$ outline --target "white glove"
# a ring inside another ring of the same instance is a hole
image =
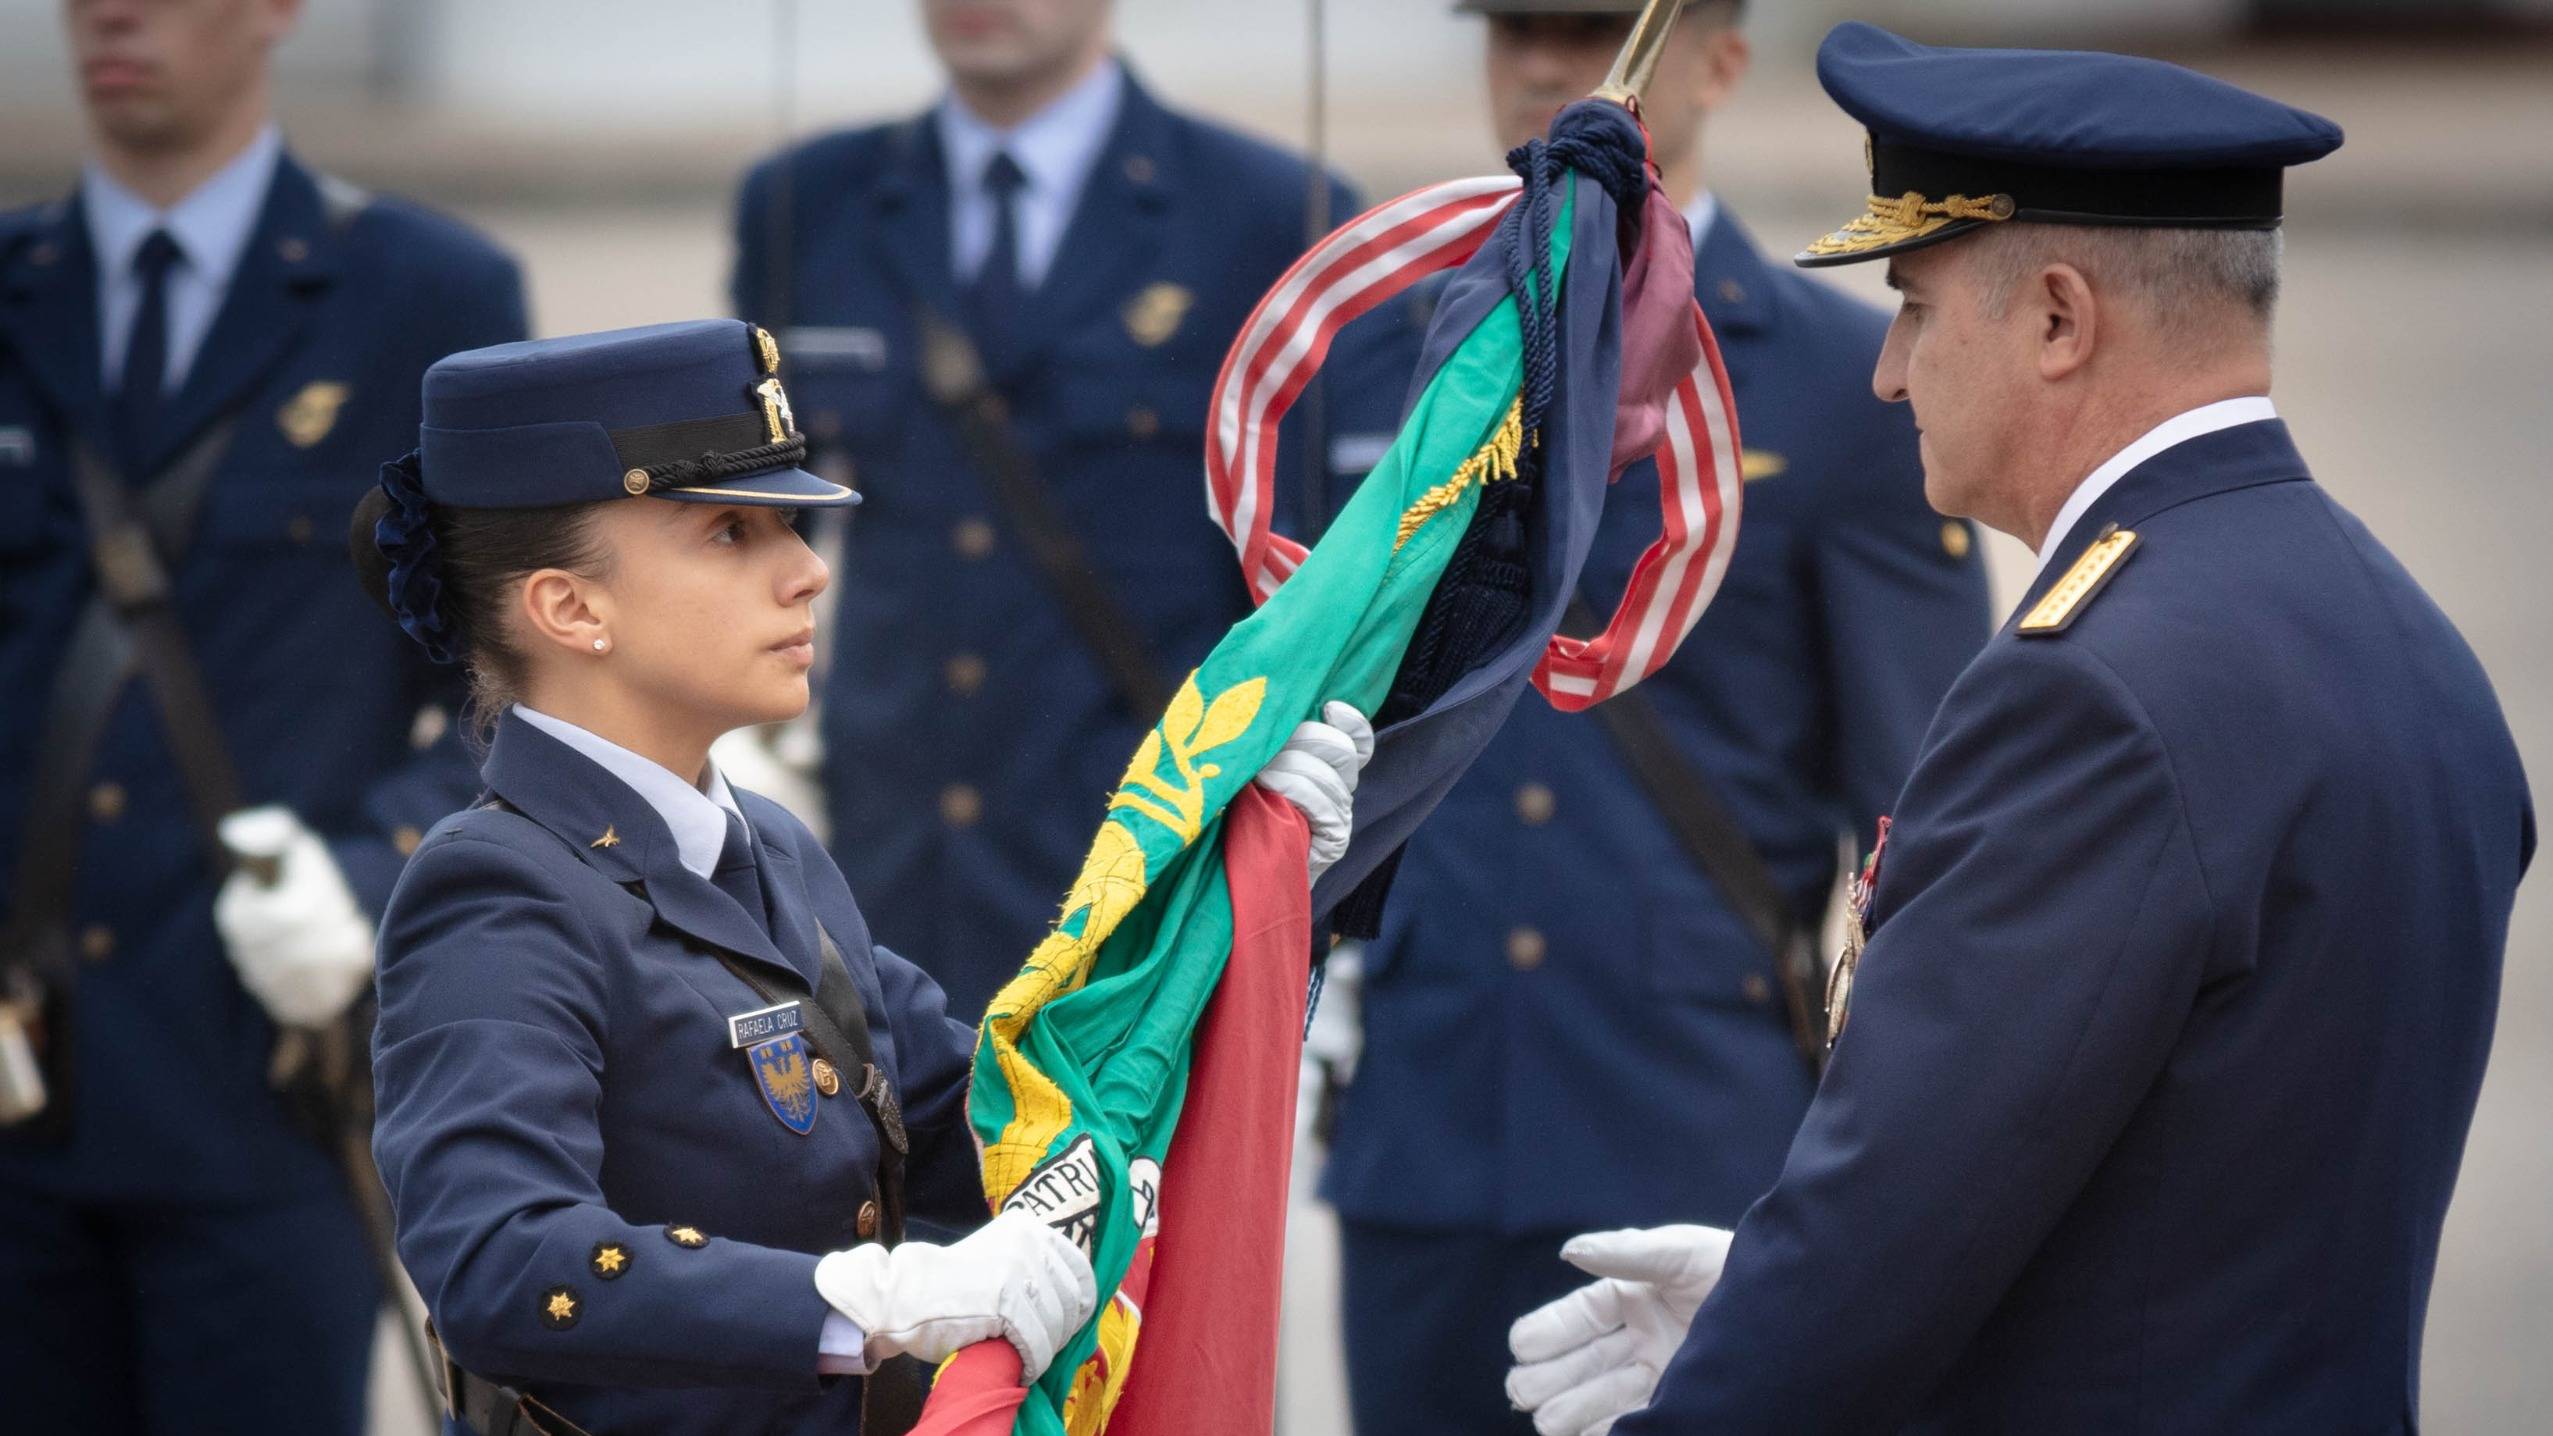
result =
[[[771,727],[738,729],[722,736],[711,745],[710,760],[730,784],[776,801],[802,821],[820,842],[828,838],[827,811],[820,783],[821,741],[813,729],[793,721]]]
[[[821,1257],[814,1274],[816,1288],[833,1309],[866,1333],[865,1353],[871,1367],[904,1353],[935,1364],[966,1345],[998,1337],[1015,1346],[1023,1362],[1023,1383],[1035,1381],[1094,1312],[1098,1294],[1092,1268],[1078,1247],[1040,1220],[1021,1212],[1005,1212],[954,1245],[908,1242],[891,1249],[873,1242]]]
[[[1572,1239],[1562,1248],[1563,1259],[1601,1279],[1523,1316],[1511,1328],[1508,1344],[1517,1362],[1504,1386],[1515,1408],[1532,1413],[1540,1436],[1604,1436],[1619,1418],[1646,1407],[1667,1365],[1683,1342],[1695,1314],[1721,1275],[1732,1237],[1731,1231],[1694,1224],[1587,1234]]]
[[[248,862],[233,871],[216,896],[212,915],[241,984],[281,1027],[323,1026],[343,1013],[373,976],[375,926],[363,913],[326,845],[286,807],[268,806],[232,812],[221,820],[218,834],[226,847]],[[255,868],[264,868],[273,876],[269,882]]]
[[[1374,752],[1374,733],[1365,716],[1346,703],[1333,701],[1323,706],[1323,722],[1303,722],[1255,779],[1261,786],[1296,806],[1305,815],[1311,826],[1309,873],[1314,881],[1346,852],[1351,835],[1353,795],[1362,769]]]

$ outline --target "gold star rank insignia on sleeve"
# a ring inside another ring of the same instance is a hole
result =
[[[590,843],[589,847],[595,849],[607,849],[619,845],[622,841],[616,832],[616,825],[607,825],[606,831]]]
[[[695,1249],[705,1246],[708,1239],[698,1228],[687,1225],[676,1224],[665,1227],[665,1234],[668,1240],[681,1247]]]
[[[591,1268],[598,1277],[607,1280],[616,1280],[627,1271],[631,1263],[631,1255],[627,1248],[619,1243],[602,1242],[594,1248],[590,1258]]]
[[[580,1315],[580,1303],[569,1287],[559,1286],[550,1289],[543,1295],[540,1308],[540,1316],[544,1325],[554,1330],[563,1330],[575,1325]]]

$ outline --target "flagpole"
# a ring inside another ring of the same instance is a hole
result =
[[[1688,0],[1649,0],[1625,41],[1604,84],[1592,93],[1592,97],[1614,101],[1638,115],[1640,98],[1653,77],[1667,37]]]

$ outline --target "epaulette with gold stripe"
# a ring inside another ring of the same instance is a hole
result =
[[[2121,529],[2114,523],[2108,526],[2017,625],[2018,636],[2050,636],[2063,632],[2112,579],[2139,542],[2137,532]]]

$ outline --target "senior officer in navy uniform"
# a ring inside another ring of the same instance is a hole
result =
[[[519,336],[526,320],[515,266],[482,238],[449,221],[311,172],[286,151],[269,116],[268,56],[299,8],[286,0],[85,0],[65,8],[95,145],[87,172],[66,200],[0,218],[0,693],[1,1062],[14,1054],[0,1164],[0,1381],[15,1430],[347,1432],[358,1428],[380,1288],[339,1172],[268,1087],[279,1027],[329,1024],[369,983],[372,923],[415,836],[471,791],[458,739],[417,752],[418,716],[458,696],[353,593],[335,535],[385,450],[415,431],[420,374],[443,352]],[[226,882],[211,806],[258,805],[223,829],[265,861]]]
[[[1547,1431],[2373,1432],[2417,1430],[2421,1335],[2439,1237],[2489,1050],[2512,896],[2535,846],[2528,786],[2488,678],[2455,628],[2369,530],[2318,486],[2268,395],[2283,173],[2340,145],[2331,122],[2167,64],[2102,54],[1931,49],[1856,23],[1827,37],[1820,77],[1871,137],[1868,211],[1804,252],[1802,264],[1886,259],[1904,302],[1873,381],[1922,425],[1927,496],[2032,545],[2042,565],[2019,611],[1954,685],[1903,793],[1834,988],[1834,1058],[1776,1184],[1730,1233],[1697,1226],[1583,1237],[1572,1255],[1605,1279],[1518,1323],[1509,1389]],[[1656,1049],[1663,1066],[1707,1057]]]
[[[1672,663],[1616,704],[1645,704],[1681,772],[1664,782],[1626,751],[1608,716],[1523,703],[1407,852],[1359,993],[1334,964],[1314,1028],[1341,1092],[1324,1192],[1340,1211],[1349,1380],[1358,1429],[1378,1433],[1523,1429],[1497,1391],[1509,1322],[1584,1278],[1555,1255],[1570,1232],[1706,1213],[1728,1225],[1771,1183],[1816,1081],[1793,1024],[1811,980],[1786,1001],[1775,954],[1680,838],[1671,817],[1698,784],[1730,815],[1794,944],[1817,930],[1847,837],[1867,833],[1906,775],[1931,712],[1992,627],[1983,567],[1968,526],[1923,504],[1912,425],[1862,384],[1886,328],[1880,312],[1763,258],[1738,220],[1703,181],[1702,128],[1748,67],[1738,4],[1703,0],[1681,13],[1642,105],[1665,189],[1691,218],[1698,297],[1726,356],[1746,450],[1745,513],[1724,586]],[[1459,9],[1486,15],[1489,94],[1502,142],[1543,134],[1556,110],[1600,85],[1639,5],[1621,0],[1468,0]],[[1609,496],[1583,586],[1592,609],[1608,612],[1658,524],[1655,465],[1641,464]],[[1696,1052],[1697,1059],[1661,1069],[1647,1052]]]
[[[842,459],[867,501],[848,525],[837,640],[820,708],[825,802],[836,856],[881,917],[883,937],[929,964],[958,1015],[976,1017],[1051,919],[1127,757],[1183,673],[1251,608],[1230,544],[1206,519],[1201,474],[1208,394],[1227,347],[1260,297],[1306,245],[1309,169],[1298,156],[1163,107],[1112,52],[1110,0],[921,1],[921,12],[951,92],[919,117],[811,140],[765,162],[746,180],[738,212],[737,312],[780,332],[791,355],[793,392],[818,449]],[[1281,525],[1298,534],[1306,460],[1360,474],[1392,437],[1417,338],[1399,309],[1350,326],[1321,392],[1330,439],[1287,425]],[[1356,212],[1346,186],[1330,180],[1326,207],[1334,224]]]

